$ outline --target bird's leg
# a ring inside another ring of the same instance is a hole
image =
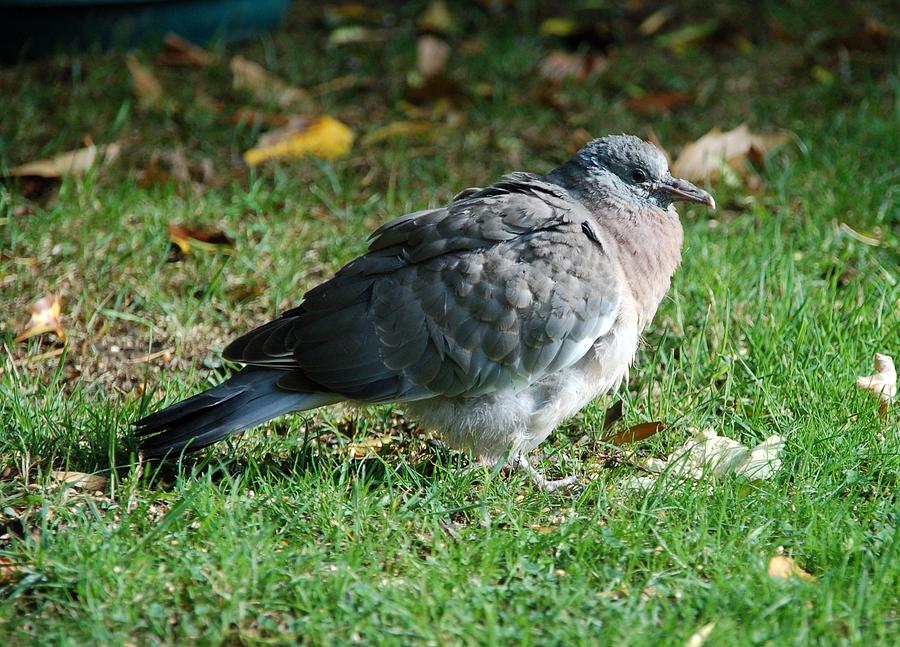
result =
[[[534,467],[529,462],[523,454],[519,454],[513,461],[513,466],[517,469],[524,469],[538,488],[546,492],[552,492],[559,488],[568,487],[574,484],[576,480],[575,475],[557,480],[548,480]]]

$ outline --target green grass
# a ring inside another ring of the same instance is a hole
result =
[[[334,164],[306,160],[247,171],[239,161],[260,130],[227,122],[227,111],[252,101],[231,88],[226,57],[239,52],[307,88],[348,73],[375,83],[328,94],[320,102],[361,134],[400,118],[405,72],[413,65],[416,11],[402,14],[394,41],[329,49],[324,32],[299,8],[285,30],[261,42],[220,51],[225,60],[200,71],[153,67],[179,107],[142,110],[133,99],[121,53],[60,57],[1,70],[0,169],[80,146],[84,137],[128,142],[122,161],[80,179],[66,179],[53,195],[26,201],[17,182],[0,184],[0,306],[4,360],[0,393],[0,644],[371,643],[682,644],[704,624],[715,622],[708,645],[897,644],[900,640],[900,449],[896,410],[879,417],[876,402],[853,387],[879,350],[898,356],[898,171],[900,112],[896,43],[841,55],[827,37],[855,31],[865,14],[896,25],[886,8],[857,8],[858,14],[833,16],[788,5],[769,10],[788,38],[748,30],[754,49],[700,48],[677,56],[647,40],[624,43],[602,76],[561,89],[563,111],[540,102],[534,64],[555,43],[537,35],[531,11],[469,18],[448,66],[467,88],[490,83],[492,99],[473,93],[435,140],[360,146]],[[463,458],[432,445],[398,409],[375,407],[360,415],[338,408],[281,419],[183,463],[137,467],[129,424],[141,414],[223,379],[217,356],[230,337],[298,302],[305,291],[365,249],[365,234],[390,217],[444,202],[461,188],[490,181],[514,167],[544,172],[573,152],[572,131],[655,133],[673,151],[714,127],[731,128],[746,120],[755,131],[789,130],[793,141],[768,160],[760,193],[722,182],[711,186],[721,210],[682,209],[686,243],[683,264],[639,354],[625,395],[624,424],[664,419],[667,430],[632,448],[636,460],[667,455],[695,429],[708,428],[751,445],[776,432],[786,437],[784,468],[772,481],[721,480],[711,489],[662,485],[645,494],[624,492],[618,484],[637,473],[600,445],[606,399],[589,407],[543,445],[542,467],[554,475],[585,473],[574,492],[545,495],[522,477],[465,472]],[[138,173],[154,151],[180,146],[193,158],[211,158],[217,173],[209,187],[142,186]],[[61,295],[69,342],[62,356],[38,358],[60,346],[50,337],[12,343],[26,318],[24,307],[49,291]],[[169,221],[223,229],[236,239],[234,256],[196,251],[177,263],[166,263]],[[624,105],[635,89],[692,91],[695,101],[670,115],[639,116]],[[59,468],[111,477],[100,494],[64,489],[48,475]],[[767,562],[782,551],[818,578],[812,583],[768,579]],[[352,447],[381,439],[377,455],[350,457]],[[213,113],[195,98],[200,92],[224,103],[226,113]],[[835,72],[830,84],[812,79],[816,64]],[[872,247],[848,234],[842,223],[881,242]],[[471,36],[483,40],[484,51],[458,45]],[[146,363],[136,359],[166,348],[170,353]]]

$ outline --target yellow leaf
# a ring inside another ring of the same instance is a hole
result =
[[[246,151],[243,157],[248,166],[255,166],[272,159],[297,158],[310,155],[331,161],[347,154],[354,140],[354,134],[346,125],[334,118],[326,115],[302,124],[299,128],[290,126],[277,132],[278,136],[274,138],[270,132],[265,139],[261,139],[258,146]]]
[[[422,30],[445,33],[450,32],[453,28],[453,19],[446,3],[442,0],[433,0],[419,19],[419,25]]]
[[[816,581],[816,578],[802,568],[791,558],[786,556],[776,555],[769,562],[767,571],[769,577],[777,579],[788,579],[795,577],[807,582],[811,582]]]
[[[26,308],[31,315],[30,320],[23,331],[13,341],[17,343],[46,332],[53,332],[64,343],[67,337],[60,321],[61,307],[61,301],[58,296],[48,293],[48,294]]]
[[[140,103],[144,105],[159,107],[162,102],[164,94],[162,86],[158,79],[132,55],[126,57],[126,64],[131,75],[133,89]]]
[[[571,19],[563,17],[552,17],[547,19],[541,24],[539,29],[541,34],[545,36],[554,36],[565,37],[574,33],[578,27],[577,23]]]
[[[875,352],[874,364],[875,374],[857,378],[857,388],[870,391],[881,400],[881,413],[886,413],[889,406],[896,398],[897,392],[897,375],[892,356]]]
[[[93,167],[95,163],[102,164],[115,160],[121,152],[121,145],[117,143],[112,143],[107,145],[99,146],[94,145],[60,154],[54,158],[38,160],[14,167],[9,172],[9,176],[16,177],[31,177],[58,178],[68,174],[75,175],[82,175]]]

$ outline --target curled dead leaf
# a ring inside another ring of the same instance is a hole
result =
[[[257,145],[244,153],[244,160],[250,166],[255,166],[272,159],[297,158],[310,155],[328,160],[333,160],[348,154],[354,140],[354,135],[351,129],[336,119],[327,115],[311,120],[302,118],[295,120],[286,127],[269,132],[260,137]]]
[[[791,557],[780,555],[775,555],[769,562],[767,570],[768,576],[775,579],[782,579],[786,580],[795,577],[807,582],[812,582],[816,581],[816,577],[807,572],[794,561]]]
[[[113,161],[121,154],[122,146],[117,142],[99,146],[93,145],[63,153],[53,158],[38,160],[14,167],[7,174],[12,177],[36,177],[52,179],[61,177],[65,175],[82,175],[91,169],[95,164],[102,165]]]
[[[881,401],[880,413],[884,414],[897,397],[897,374],[892,357],[886,354],[875,353],[874,360],[875,373],[873,375],[858,377],[857,382],[857,388],[870,391]]]
[[[139,62],[135,56],[131,55],[126,57],[126,64],[131,75],[133,90],[140,103],[145,106],[159,107],[162,103],[164,95],[163,87],[160,82],[151,71]]]
[[[57,471],[55,470],[50,472],[50,476],[53,481],[59,484],[74,487],[86,491],[92,492],[104,490],[108,483],[108,478],[103,476],[72,471]]]
[[[603,441],[614,445],[620,445],[633,442],[637,442],[648,438],[665,429],[665,423],[658,421],[653,421],[635,425],[624,431],[614,434],[603,439]]]
[[[752,134],[746,124],[742,124],[736,128],[724,133],[717,129],[713,129],[698,140],[686,146],[674,163],[671,173],[677,177],[695,181],[704,181],[708,179],[715,179],[723,166],[728,164],[740,171],[746,171],[747,158],[752,156],[760,162],[776,147],[787,141],[788,135],[784,133],[768,134]]]
[[[188,67],[204,67],[210,63],[212,56],[209,52],[174,33],[169,33],[164,37],[163,47],[157,57],[156,62],[161,65]]]
[[[53,332],[61,341],[66,342],[66,335],[60,320],[61,310],[61,300],[59,296],[50,293],[28,306],[27,309],[30,314],[30,320],[21,333],[13,341],[17,343],[47,332]]]
[[[241,56],[236,56],[231,59],[230,65],[233,77],[233,87],[237,90],[245,90],[251,92],[258,101],[265,102],[272,102],[282,109],[292,108],[305,112],[314,112],[315,104],[303,89],[289,84],[275,75],[270,74],[267,70],[260,65]]]
[[[205,251],[219,252],[230,254],[234,245],[234,240],[221,231],[210,231],[197,228],[184,227],[173,223],[168,223],[168,231],[169,239],[172,244],[174,253],[172,260],[176,260],[190,252],[192,246]]]

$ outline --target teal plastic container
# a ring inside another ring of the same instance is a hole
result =
[[[168,32],[174,32],[191,41],[201,43],[216,38],[232,41],[250,38],[271,30],[281,22],[290,0],[0,0],[0,59],[9,62],[62,50],[79,50],[98,45],[103,48],[128,47],[156,40]]]

